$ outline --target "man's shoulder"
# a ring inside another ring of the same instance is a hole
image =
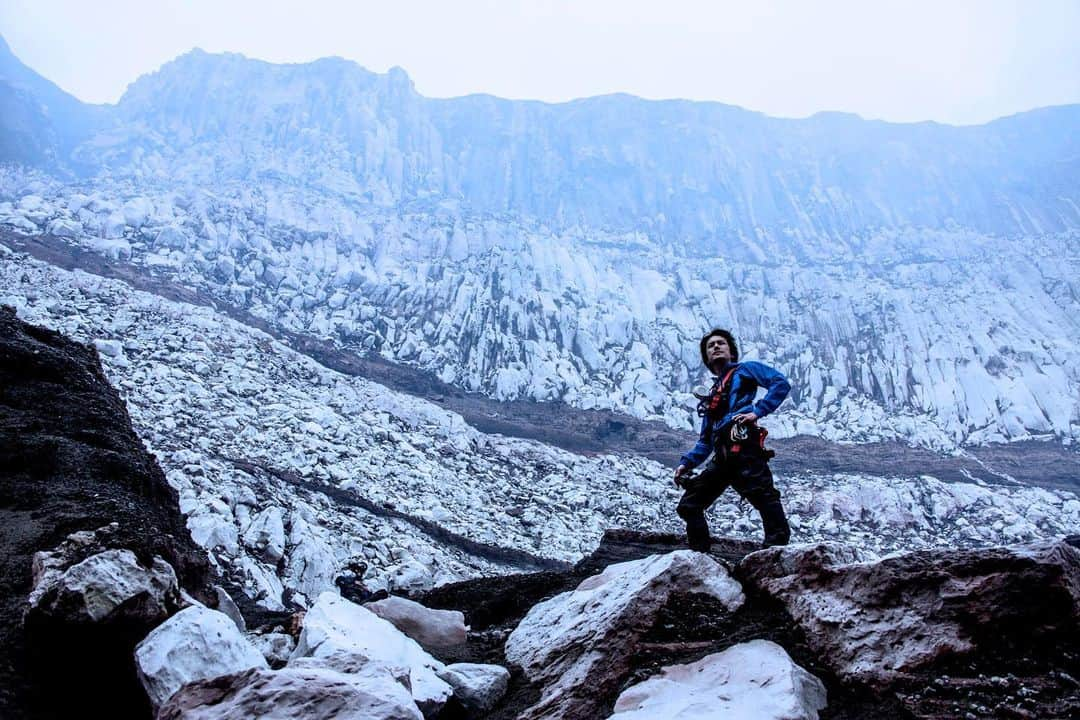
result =
[[[784,375],[774,367],[763,362],[750,360],[751,361],[744,361],[739,363],[738,370],[750,375],[761,376],[765,376]]]

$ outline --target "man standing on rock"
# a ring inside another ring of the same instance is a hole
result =
[[[730,485],[760,513],[764,529],[764,546],[786,545],[790,537],[790,529],[767,461],[775,454],[763,446],[768,431],[756,425],[758,420],[777,409],[789,393],[790,385],[786,378],[774,368],[758,362],[738,363],[738,349],[734,336],[727,330],[713,329],[700,340],[701,360],[715,377],[710,393],[698,404],[698,413],[702,418],[699,441],[682,459],[674,475],[674,483],[685,490],[676,510],[686,523],[688,545],[692,549],[707,553],[711,540],[704,513]],[[692,477],[688,472],[708,457],[713,455],[700,474]],[[760,401],[753,402],[759,386],[767,391]]]

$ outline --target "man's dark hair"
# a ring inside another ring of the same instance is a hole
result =
[[[714,328],[701,338],[699,348],[702,361],[705,366],[711,370],[706,352],[706,344],[711,337],[720,336],[724,338],[727,342],[731,351],[731,362],[738,362],[739,352],[738,347],[734,337],[730,331],[724,329]]]

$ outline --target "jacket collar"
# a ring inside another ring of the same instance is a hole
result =
[[[714,379],[718,382],[720,380],[732,369],[739,364],[736,362],[728,362],[723,365],[718,371],[713,370]]]

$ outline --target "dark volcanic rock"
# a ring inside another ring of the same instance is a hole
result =
[[[986,708],[1001,716],[1074,717],[1080,715],[1080,699],[1074,679],[1080,670],[1077,644],[1080,639],[1080,551],[1066,542],[1005,547],[968,551],[918,551],[866,563],[852,547],[833,543],[763,550],[744,558],[736,572],[746,585],[781,601],[806,635],[806,642],[839,677],[880,692],[896,692],[918,717],[953,717],[957,691],[975,716],[982,717]]]
[[[208,566],[205,554],[191,541],[180,513],[176,494],[133,430],[123,402],[108,382],[93,349],[18,320],[11,308],[0,307],[0,718],[149,715],[148,703],[134,673],[132,650],[148,629],[139,623],[58,625],[38,618],[22,623],[32,579],[32,554],[57,547],[69,534],[115,525],[94,550],[130,549],[147,568],[158,555],[174,567],[181,586],[205,600]]]

